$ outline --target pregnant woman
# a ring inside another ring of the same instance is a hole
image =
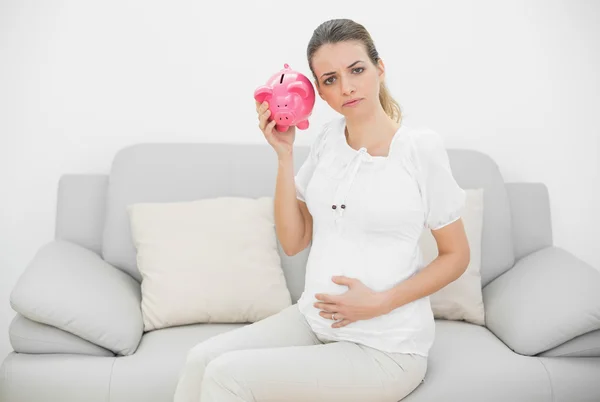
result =
[[[398,402],[416,389],[425,377],[429,350],[434,340],[435,324],[428,296],[460,277],[469,264],[470,252],[460,213],[465,201],[465,191],[455,182],[441,138],[431,130],[409,128],[403,124],[400,109],[384,84],[385,68],[367,29],[352,20],[338,19],[324,22],[315,29],[307,50],[308,61],[319,96],[341,116],[328,123],[316,136],[307,158],[295,176],[293,166],[294,126],[282,133],[275,130],[265,103],[256,105],[260,129],[278,157],[275,199],[275,223],[277,236],[286,254],[294,255],[311,245],[307,263],[304,292],[297,303],[268,318],[210,338],[190,350],[176,389],[175,402],[320,402]],[[440,255],[427,266],[423,266],[418,243],[424,229],[431,229]]]

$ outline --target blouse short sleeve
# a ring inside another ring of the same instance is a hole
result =
[[[417,135],[416,142],[419,177],[419,182],[425,210],[425,226],[432,230],[437,230],[459,219],[466,200],[466,193],[458,184],[453,175],[449,162],[449,158],[441,137],[437,132],[430,130],[423,130]]]
[[[307,157],[300,167],[295,177],[296,198],[304,202],[306,202],[305,196],[307,187],[317,165],[326,141],[326,135],[329,130],[330,125],[325,125],[321,130],[312,143]]]

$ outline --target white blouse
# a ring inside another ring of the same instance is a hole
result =
[[[398,308],[387,314],[370,319],[357,321],[341,328],[332,328],[333,320],[319,316],[319,310],[314,306],[316,293],[339,294],[346,292],[348,287],[332,283],[332,276],[341,275],[356,278],[375,291],[383,291],[391,288],[418,272],[423,266],[419,240],[424,229],[439,229],[459,219],[466,195],[452,176],[447,153],[441,138],[436,132],[428,129],[414,129],[402,125],[394,135],[387,156],[371,156],[364,147],[357,151],[347,143],[345,135],[345,118],[341,117],[327,124],[312,144],[309,155],[295,176],[297,198],[305,202],[313,218],[313,238],[306,268],[305,287],[297,305],[319,338],[336,341],[351,341],[392,353],[411,353],[427,356],[434,339],[435,323],[428,296]]]

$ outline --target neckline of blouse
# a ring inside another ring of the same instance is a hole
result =
[[[347,141],[345,134],[346,123],[344,117],[342,117],[339,122],[338,130],[336,130],[339,141],[339,149],[350,157],[354,157],[361,153],[367,160],[375,162],[386,162],[392,159],[395,155],[394,146],[395,144],[407,129],[405,125],[401,124],[394,134],[390,143],[388,153],[386,156],[380,155],[372,155],[368,153],[366,148],[362,147],[357,150],[350,146]]]

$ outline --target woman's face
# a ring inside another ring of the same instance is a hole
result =
[[[376,66],[370,60],[363,45],[359,42],[351,41],[324,45],[314,54],[312,63],[314,72],[317,78],[316,85],[319,95],[337,112],[347,117],[353,117],[367,113],[371,113],[380,106],[379,97],[380,82],[384,79],[384,67],[381,59]],[[351,100],[359,100],[348,105]]]

